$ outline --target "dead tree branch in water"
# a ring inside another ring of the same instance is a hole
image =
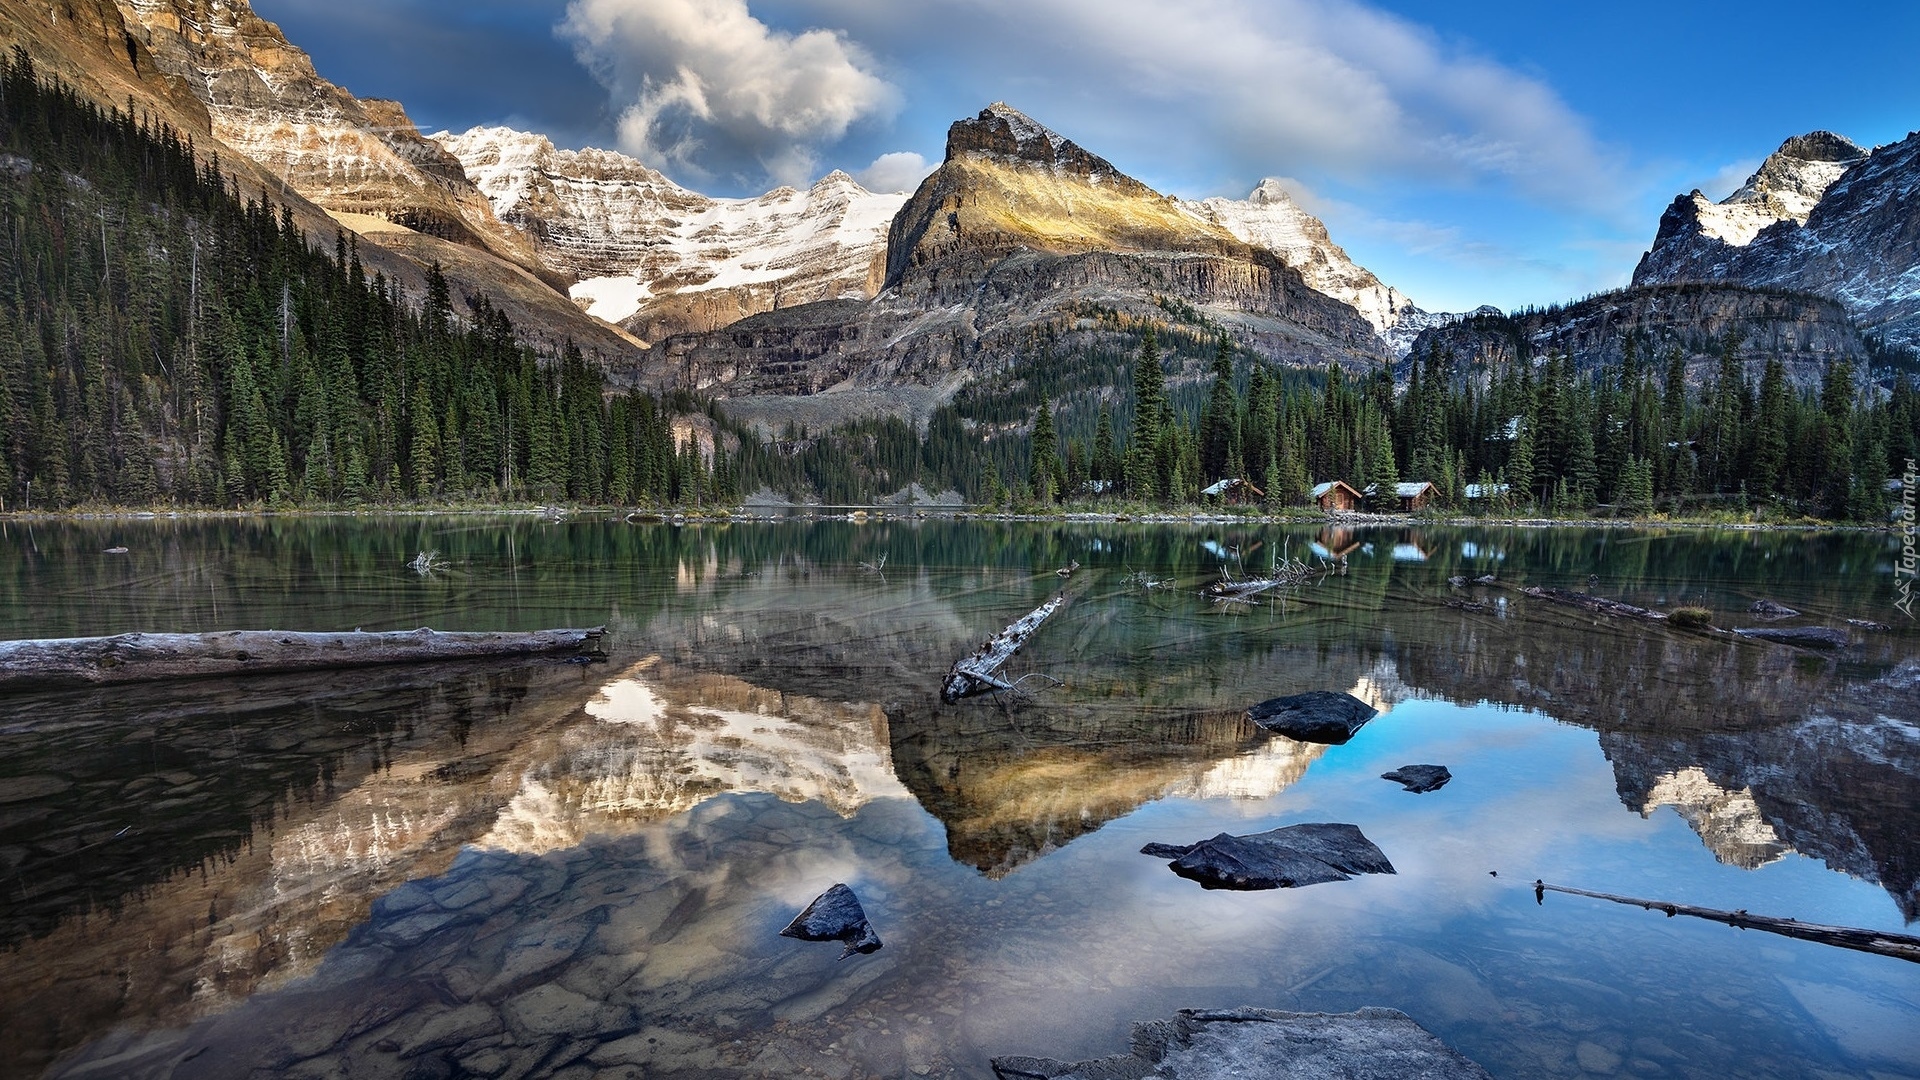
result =
[[[1791,919],[1753,915],[1743,910],[1732,912],[1690,905],[1642,899],[1549,884],[1536,880],[1534,887],[1537,903],[1549,891],[1582,896],[1663,912],[1668,916],[1684,915],[1721,923],[1743,929],[1754,929],[1798,939],[1920,963],[1920,938],[1891,932],[1808,923]]]
[[[941,697],[944,704],[953,704],[965,698],[995,691],[1012,691],[1017,684],[999,678],[996,673],[1026,642],[1045,620],[1066,603],[1066,593],[1061,593],[1007,627],[972,654],[955,662],[942,685]]]

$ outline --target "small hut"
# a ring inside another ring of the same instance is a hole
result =
[[[1201,495],[1211,499],[1219,499],[1231,505],[1246,505],[1254,503],[1265,497],[1265,492],[1247,480],[1236,478],[1232,478],[1219,481],[1202,490]]]
[[[1334,480],[1316,485],[1311,492],[1311,496],[1322,511],[1335,512],[1351,512],[1359,509],[1363,501],[1362,494],[1344,481]]]

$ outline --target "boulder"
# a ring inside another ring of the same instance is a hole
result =
[[[1751,613],[1764,620],[1771,621],[1797,617],[1801,612],[1769,599],[1763,598],[1754,602],[1749,609]]]
[[[882,948],[882,942],[871,926],[854,892],[845,883],[837,883],[813,901],[786,927],[780,931],[780,935],[808,941],[842,941],[845,945],[841,957],[842,961],[855,953],[870,954]]]
[[[1327,691],[1313,691],[1264,701],[1247,710],[1246,718],[1264,729],[1299,741],[1341,746],[1378,713],[1373,708],[1346,693]]]
[[[1423,793],[1434,791],[1446,785],[1452,778],[1448,768],[1442,765],[1414,764],[1403,766],[1384,774],[1380,778],[1400,783],[1408,792]]]
[[[1852,644],[1851,637],[1847,632],[1827,627],[1756,627],[1733,630],[1735,634],[1770,642],[1824,650],[1845,648]]]
[[[996,1057],[990,1061],[999,1080],[1216,1080],[1232,1077],[1291,1077],[1318,1080],[1491,1080],[1485,1070],[1438,1039],[1405,1014],[1389,1008],[1364,1008],[1345,1014],[1293,1013],[1243,1007],[1229,1010],[1181,1010],[1173,1019],[1134,1024],[1131,1053],[1083,1062],[1027,1057]]]
[[[1345,880],[1356,874],[1392,874],[1396,872],[1384,854],[1352,824],[1308,823],[1240,837],[1222,833],[1210,839],[1186,846],[1152,843],[1141,848],[1143,854],[1170,859],[1170,870],[1211,889],[1259,890],[1296,887]]]

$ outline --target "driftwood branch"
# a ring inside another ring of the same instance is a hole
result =
[[[167,679],[302,671],[495,656],[527,655],[575,650],[605,635],[602,627],[513,633],[439,632],[424,628],[412,631],[323,633],[272,631],[236,631],[202,634],[133,633],[110,637],[0,641],[0,691],[28,688],[116,684]]]
[[[942,685],[941,698],[944,703],[953,704],[965,698],[994,691],[1012,690],[1015,685],[997,677],[996,673],[1025,643],[1046,619],[1067,602],[1063,592],[1007,627],[972,654],[955,662]]]
[[[1882,931],[1808,923],[1791,919],[1754,915],[1742,910],[1732,912],[1683,904],[1628,897],[1549,884],[1536,880],[1534,887],[1537,902],[1548,891],[1588,897],[1663,912],[1668,916],[1684,915],[1722,923],[1742,929],[1753,929],[1833,946],[1894,957],[1920,964],[1920,937]]]

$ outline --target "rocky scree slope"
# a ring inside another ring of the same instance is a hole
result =
[[[1705,281],[1790,290],[1833,297],[1865,328],[1900,346],[1920,347],[1920,132],[1870,153],[1832,132],[1816,132],[1787,140],[1737,193],[1720,203],[1709,202],[1699,191],[1677,198],[1662,217],[1654,244],[1635,269],[1634,285]]]
[[[1350,305],[1317,292],[1281,256],[1195,215],[1086,150],[1002,103],[951,126],[945,160],[895,215],[888,236],[884,288],[871,303],[827,302],[756,315],[717,332],[676,337],[665,342],[663,376],[680,385],[729,397],[832,397],[825,392],[862,391],[871,411],[919,416],[973,379],[1035,355],[1036,343],[1095,328],[1089,310],[1141,324],[1166,320],[1162,300],[1183,303],[1254,352],[1283,363],[1373,365],[1389,356],[1374,327]],[[835,406],[822,400],[808,405],[826,417]]]
[[[871,298],[880,287],[887,227],[905,195],[869,192],[844,172],[831,172],[804,192],[784,186],[754,198],[717,199],[687,190],[637,160],[608,150],[558,150],[547,137],[495,126],[433,135],[490,201],[499,218],[523,232],[545,263],[576,281],[571,294],[590,314],[624,326],[649,342],[682,332],[715,330],[748,315],[820,300]]]

